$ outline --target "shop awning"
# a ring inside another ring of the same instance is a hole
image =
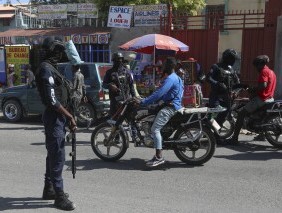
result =
[[[0,14],[0,19],[5,18],[11,18],[15,16],[14,12],[13,14]]]
[[[89,27],[67,27],[69,28],[65,28],[39,29],[12,29],[2,32],[0,32],[0,37],[8,37],[6,36],[13,37],[17,37],[22,36],[26,37],[39,36],[54,36],[58,35],[64,36],[76,34],[84,35],[93,34],[98,34],[96,33],[102,34],[106,34],[111,32],[109,31],[105,31],[97,28]]]

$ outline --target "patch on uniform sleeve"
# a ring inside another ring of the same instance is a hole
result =
[[[51,75],[48,80],[51,85],[55,84],[54,83],[54,79]]]
[[[51,89],[51,93],[52,105],[55,105],[56,103],[55,93],[54,89]],[[53,79],[53,78],[52,77],[52,79]],[[49,80],[50,80],[50,79],[49,78]]]

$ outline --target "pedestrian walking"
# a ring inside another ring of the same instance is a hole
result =
[[[31,85],[32,83],[35,79],[35,77],[32,71],[31,70],[31,66],[32,65],[28,64],[25,66],[25,70],[26,74],[25,72],[26,78],[26,84]]]
[[[13,87],[14,85],[15,79],[15,75],[14,64],[8,64],[7,75],[7,87],[10,88],[8,87]]]

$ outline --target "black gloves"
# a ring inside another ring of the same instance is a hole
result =
[[[220,82],[217,83],[217,84],[220,90],[223,91],[227,91],[227,87],[224,83]]]

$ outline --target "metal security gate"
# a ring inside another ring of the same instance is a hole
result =
[[[282,15],[282,7],[281,0],[268,0],[266,2],[265,11],[232,11],[227,13],[215,12],[194,16],[174,14],[171,11],[167,17],[162,17],[161,20],[160,30],[162,34],[164,34],[175,37],[190,46],[190,51],[181,56],[181,59],[191,56],[197,59],[203,67],[205,72],[207,72],[212,64],[218,61],[219,33],[227,33],[233,30],[242,31],[242,37],[238,37],[241,41],[241,61],[240,68],[241,81],[250,84],[255,84],[258,75],[252,65],[252,61],[257,55],[264,54],[268,55],[271,60],[269,64],[270,68],[274,69],[275,45],[276,38],[277,18],[278,16]],[[207,91],[203,94],[207,97]]]
[[[241,61],[241,68],[240,77],[241,81],[247,84],[255,86],[257,84],[257,80],[258,74],[253,65],[252,64],[253,59],[258,55],[265,54],[264,51],[264,28],[254,28],[252,29],[244,29],[243,31]]]
[[[189,51],[181,54],[177,57],[182,60],[186,60],[191,57],[197,60],[198,63],[202,66],[202,70],[206,73],[208,72],[210,68],[213,63],[217,62],[218,52],[219,29],[209,30],[204,30],[196,29],[194,30],[173,30],[170,36],[171,36],[183,42],[189,46]],[[202,88],[204,95],[208,94],[208,85],[204,83]]]

